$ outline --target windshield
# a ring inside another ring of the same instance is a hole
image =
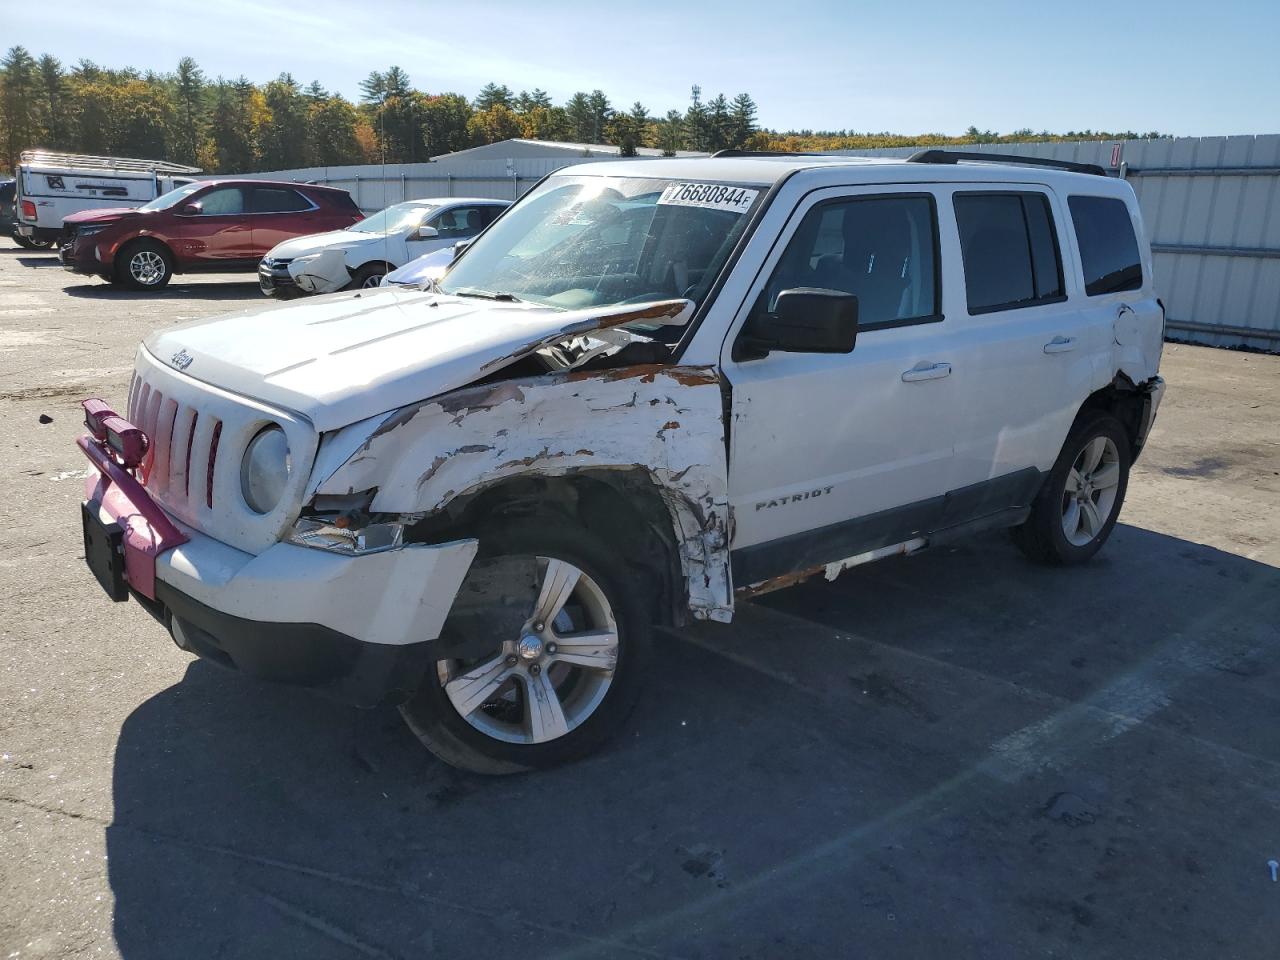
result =
[[[479,238],[438,285],[447,293],[523,300],[565,309],[572,309],[685,298],[698,302],[707,292],[745,228],[750,214],[765,193],[763,187],[726,185],[632,177],[563,176],[551,178],[524,198]]]
[[[351,231],[378,234],[396,234],[417,228],[437,207],[433,205],[426,205],[415,203],[401,203],[389,207],[347,228]]]
[[[204,184],[195,182],[178,187],[159,196],[138,208],[141,211],[156,211],[170,208],[186,197],[200,189]]]

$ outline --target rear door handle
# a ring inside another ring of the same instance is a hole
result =
[[[1074,337],[1055,336],[1052,340],[1044,345],[1043,350],[1045,354],[1051,354],[1068,352],[1074,350],[1078,344],[1078,339]]]
[[[950,363],[944,362],[935,363],[921,362],[909,370],[902,373],[901,378],[903,382],[915,382],[943,378],[949,376],[952,369]]]

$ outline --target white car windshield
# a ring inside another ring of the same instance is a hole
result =
[[[141,211],[155,211],[167,209],[173,206],[183,199],[205,186],[205,183],[195,182],[178,187],[159,196],[138,208]]]
[[[529,194],[477,239],[438,285],[444,292],[467,296],[523,300],[565,309],[574,309],[682,298],[698,301],[705,296],[744,231],[751,214],[765,194],[765,187],[630,177],[562,176],[550,178]]]
[[[396,234],[417,228],[438,206],[410,203],[403,203],[391,206],[347,228],[351,231],[376,234]]]

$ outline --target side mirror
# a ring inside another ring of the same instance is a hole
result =
[[[201,214],[203,210],[203,205],[199,202],[191,202],[183,205],[179,210],[179,214],[185,216],[197,216]]]
[[[848,353],[854,350],[858,328],[858,302],[856,296],[841,291],[813,288],[796,288],[782,291],[777,298],[774,312],[757,315],[747,326],[735,344],[734,355],[735,360],[761,359],[771,351],[806,353]]]
[[[417,239],[427,240],[437,238],[439,234],[438,230],[434,227],[427,225],[422,225],[418,227],[416,234]]]
[[[455,260],[470,246],[474,239],[474,238],[456,242],[452,247],[453,255],[452,260]]]

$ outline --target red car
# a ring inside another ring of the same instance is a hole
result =
[[[202,271],[253,271],[266,251],[290,238],[344,228],[362,219],[363,215],[346,190],[316,185],[258,180],[205,180],[181,186],[137,208],[82,211],[65,217],[60,259],[68,271],[99,276],[115,284],[141,290],[156,290],[166,285],[174,273]]]

